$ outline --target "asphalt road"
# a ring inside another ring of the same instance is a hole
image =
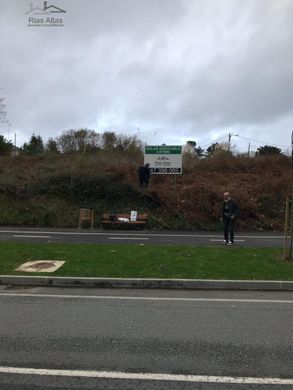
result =
[[[12,289],[8,286],[0,286],[0,390],[115,389],[172,389],[229,389],[293,389],[293,293],[251,292],[183,291],[68,289],[52,289],[35,288],[24,290]]]
[[[146,231],[114,231],[86,230],[38,229],[16,228],[0,228],[0,241],[29,242],[44,242],[67,243],[109,243],[113,244],[118,243],[140,243],[156,245],[218,245],[222,243],[223,239],[221,232],[173,232],[162,231],[158,232]],[[278,233],[256,233],[250,232],[244,233],[236,232],[235,239],[235,245],[239,246],[254,247],[279,247],[283,245],[284,238],[282,234]]]

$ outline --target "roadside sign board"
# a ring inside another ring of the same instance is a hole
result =
[[[150,170],[152,174],[182,174],[182,146],[171,146],[163,145],[161,146],[146,146],[144,156],[144,163],[150,163]]]

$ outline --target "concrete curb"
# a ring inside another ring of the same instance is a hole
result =
[[[156,289],[181,289],[204,290],[250,290],[273,291],[293,291],[293,281],[279,281],[247,280],[207,280],[185,279],[143,279],[135,278],[131,279],[121,278],[102,278],[72,277],[29,276],[22,276],[0,275],[0,285],[37,286],[50,287],[48,286],[61,287],[84,287],[107,288],[121,288]]]

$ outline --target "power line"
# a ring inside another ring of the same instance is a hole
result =
[[[238,135],[238,137],[246,140],[255,142],[264,144],[273,146],[278,147],[284,148],[288,148],[288,146],[274,144],[269,142],[261,141],[250,138],[245,137],[241,136]]]
[[[261,141],[254,139],[241,136],[237,134],[230,134],[232,136],[234,136],[248,141],[252,141],[258,143],[264,144],[266,145],[273,146],[281,148],[289,149],[289,148],[288,144],[287,146],[275,144],[269,142]],[[204,148],[207,146],[209,146],[227,138],[228,137],[230,136],[227,134],[210,142],[200,147]],[[257,145],[251,145],[251,147],[257,147]]]

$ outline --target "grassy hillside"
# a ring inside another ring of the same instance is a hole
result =
[[[0,198],[1,206],[0,225],[29,226],[78,227],[78,214],[80,205],[88,204],[95,208],[95,227],[99,226],[99,216],[104,212],[127,212],[131,210],[145,211],[150,215],[148,228],[167,229],[221,229],[219,218],[223,192],[229,190],[240,205],[241,213],[238,223],[240,229],[279,230],[283,229],[285,198],[290,195],[292,182],[292,170],[290,158],[283,157],[260,157],[252,159],[219,156],[203,160],[185,157],[182,176],[152,176],[149,188],[145,191],[138,187],[136,171],[140,161],[136,158],[131,158],[119,153],[109,154],[104,153],[88,155],[67,155],[51,154],[35,157],[0,157]]]

